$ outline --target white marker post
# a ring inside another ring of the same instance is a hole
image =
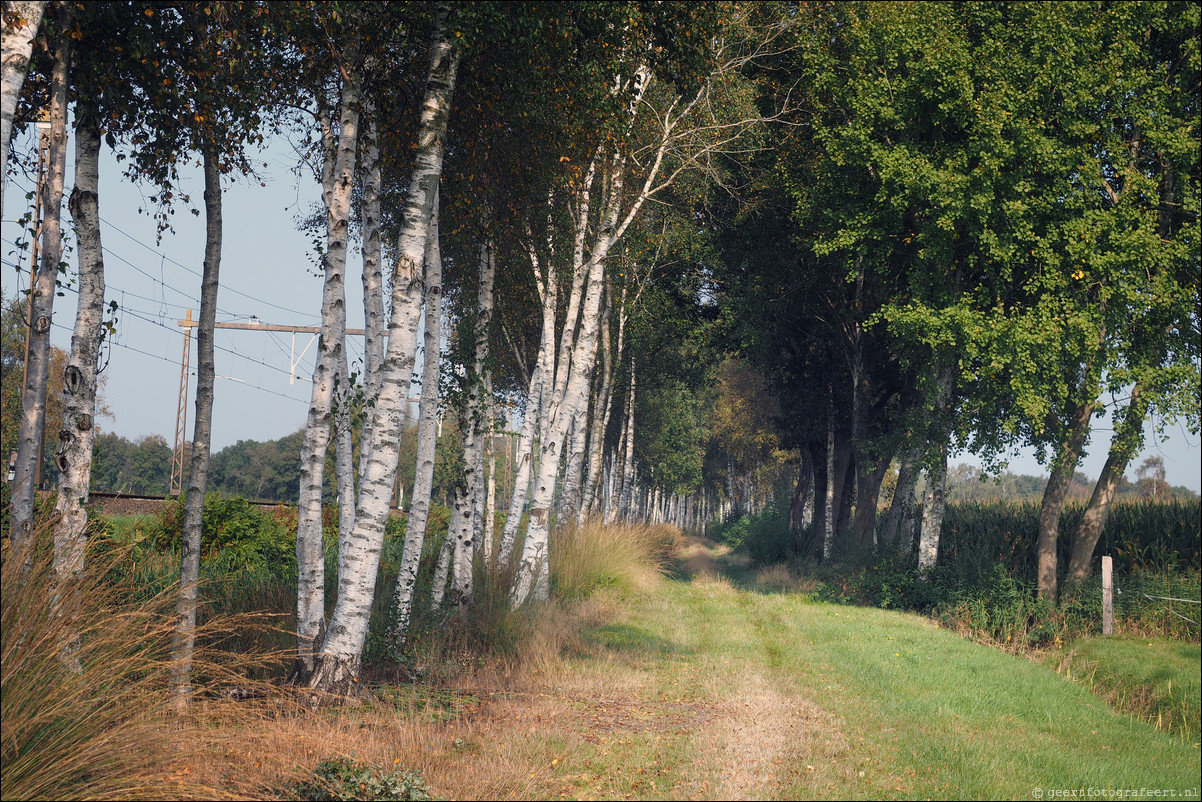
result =
[[[1114,634],[1113,582],[1113,569],[1112,558],[1105,555],[1102,559],[1102,572],[1103,616],[1102,635],[1107,636]]]

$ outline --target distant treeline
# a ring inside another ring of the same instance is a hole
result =
[[[207,490],[254,500],[297,503],[303,431],[299,431],[278,439],[264,441],[242,440],[211,455]],[[91,488],[96,491],[125,493],[133,495],[167,495],[170,489],[172,446],[160,435],[150,435],[134,440],[112,433],[102,433],[95,440]],[[459,473],[459,436],[454,424],[447,422],[438,443],[433,497],[446,503],[453,492],[455,478]],[[412,488],[416,458],[415,429],[410,429],[403,438],[398,479],[407,494]],[[327,498],[334,498],[334,448],[329,448],[325,473],[325,493]],[[189,443],[185,448],[184,472],[186,477],[190,447]],[[498,456],[503,460],[499,470],[507,470],[502,447]]]
[[[269,441],[242,440],[215,453],[210,466],[209,489],[249,499],[295,503],[297,499],[302,431]],[[107,433],[97,436],[92,477],[93,490],[141,495],[165,495],[169,492],[172,448],[161,435],[151,435],[132,441],[119,435]],[[996,477],[984,476],[977,467],[961,464],[949,469],[947,485],[948,501],[1040,501],[1048,478],[1044,476],[1017,475],[1008,471]],[[1136,470],[1137,481],[1119,480],[1118,499],[1183,500],[1197,499],[1198,493],[1181,486],[1170,487],[1165,481],[1163,463],[1156,457],[1148,459]],[[448,422],[438,443],[434,497],[448,503],[459,468],[456,428]],[[403,439],[399,475],[407,493],[412,487],[415,459],[415,433],[411,429]],[[1075,473],[1068,498],[1085,502],[1093,491],[1095,480],[1079,472]],[[505,479],[510,469],[509,452],[498,439],[498,478]],[[333,453],[331,448],[325,473],[327,497],[333,498]],[[897,475],[892,472],[885,482],[883,497],[890,495]]]

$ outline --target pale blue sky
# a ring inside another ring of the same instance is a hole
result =
[[[157,433],[173,441],[183,336],[176,323],[190,306],[196,317],[204,242],[204,219],[179,208],[173,218],[175,229],[156,244],[155,222],[138,208],[147,209],[150,190],[131,185],[121,177],[119,166],[106,151],[102,164],[100,202],[108,291],[105,299],[119,302],[118,331],[107,370],[106,399],[116,418],[99,421],[103,429],[131,438]],[[322,286],[311,257],[312,247],[307,235],[297,229],[296,219],[320,199],[312,180],[298,181],[292,170],[294,159],[287,143],[278,142],[259,159],[269,164],[261,176],[267,187],[244,179],[227,185],[224,202],[225,227],[218,320],[245,322],[253,314],[268,324],[317,325]],[[243,439],[266,440],[290,434],[305,423],[310,386],[304,379],[288,380],[293,356],[309,346],[294,373],[302,378],[311,375],[315,345],[309,345],[311,335],[293,335],[218,329],[216,341],[217,389],[212,440],[215,450]],[[1149,432],[1146,447],[1127,474],[1131,478],[1139,461],[1152,454],[1164,457],[1168,482],[1202,492],[1202,455],[1198,438],[1173,423],[1161,443]],[[27,287],[29,256],[12,246],[21,232],[13,221],[26,211],[32,180],[10,178],[6,188],[0,249],[4,295],[11,297],[18,288],[13,264],[19,261],[23,270],[22,284]],[[1096,478],[1104,461],[1112,424],[1109,417],[1096,426],[1081,470]],[[75,294],[69,291],[55,303],[54,344],[68,348],[75,309]],[[348,269],[348,327],[362,327],[363,316],[356,254]],[[1030,452],[1018,452],[1009,463],[1014,473],[1045,474]],[[184,192],[199,200],[203,190],[198,170],[185,171]],[[353,337],[349,353],[361,356],[363,346]],[[951,461],[977,463],[970,455],[960,454]],[[17,136],[15,147],[27,146],[28,136]],[[191,393],[187,420],[190,433],[193,415]]]

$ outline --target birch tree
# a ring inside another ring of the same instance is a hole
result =
[[[41,259],[30,298],[30,327],[26,380],[22,390],[21,421],[17,457],[12,484],[11,536],[14,550],[24,549],[32,533],[37,465],[45,429],[46,392],[50,360],[50,331],[62,255],[61,211],[66,166],[68,84],[72,47],[68,28],[69,18],[66,8],[60,8],[55,21],[54,53],[49,112],[49,169],[43,193],[43,213]]]
[[[86,544],[87,503],[90,484],[97,398],[97,370],[104,330],[103,325],[105,283],[99,212],[99,174],[100,136],[95,106],[81,104],[76,110],[75,151],[75,181],[69,203],[76,237],[79,266],[79,297],[69,364],[65,372],[64,390],[66,401],[57,462],[60,476],[56,509],[60,517],[55,525],[55,563],[58,574],[78,574],[83,567]]]
[[[351,193],[354,185],[361,94],[357,34],[352,31],[339,94],[339,121],[336,132],[323,111],[323,157],[323,199],[326,210],[326,244],[322,258],[324,280],[321,325],[311,399],[302,447],[297,540],[298,574],[298,635],[297,678],[304,683],[314,669],[314,650],[325,633],[324,549],[322,529],[322,491],[324,464],[329,441],[336,383],[342,385],[338,394],[340,434],[349,438],[349,400],[345,342],[346,319],[345,300],[345,276],[349,229]],[[346,489],[351,465],[340,463],[340,485]],[[354,507],[353,480],[339,500]],[[339,562],[342,566],[344,539],[350,532],[341,529]],[[349,457],[349,440],[345,440],[341,447]],[[352,514],[341,522],[348,525],[354,520]]]
[[[389,625],[389,642],[395,653],[404,645],[412,610],[413,597],[424,541],[433,484],[439,400],[439,377],[442,306],[441,253],[439,243],[439,195],[436,187],[431,214],[424,263],[424,318],[422,387],[418,423],[415,479],[400,567],[396,582]]]
[[[373,409],[371,457],[364,476],[354,530],[347,544],[343,575],[339,579],[338,599],[309,683],[314,689],[352,693],[358,676],[393,483],[413,364],[423,282],[421,273],[435,192],[441,171],[447,123],[460,53],[448,28],[448,7],[437,7],[431,40],[431,59],[419,123],[414,168],[403,211],[392,283],[392,306],[388,343],[379,396]]]
[[[13,123],[15,113],[44,11],[47,4],[46,0],[6,0],[3,5],[3,15],[0,26],[4,32],[0,46],[0,146],[3,150],[3,157],[0,163],[0,197],[5,187]]]

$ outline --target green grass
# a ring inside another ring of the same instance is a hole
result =
[[[783,798],[1031,798],[1034,788],[1174,789],[1196,799],[1201,762],[1198,747],[1113,710],[1102,699],[1047,667],[969,641],[921,617],[905,613],[814,602],[806,594],[745,591],[723,580],[669,581],[663,592],[635,598],[619,621],[596,628],[589,639],[599,653],[580,668],[607,676],[616,662],[642,673],[640,699],[665,720],[683,705],[714,707],[737,721],[736,739],[715,749],[714,785],[731,772],[747,774],[746,785],[725,786],[724,792]],[[660,784],[633,789],[621,783],[603,786],[604,794],[632,792],[646,799],[710,794],[711,785],[701,786],[695,756],[708,754],[701,730],[666,728],[656,740],[655,758],[646,753],[647,733],[632,738],[630,759],[587,748],[571,756],[566,770],[630,776],[658,765]],[[721,766],[722,754],[736,754],[747,751],[734,768]]]
[[[1048,663],[1066,676],[1094,691],[1118,710],[1153,724],[1197,747],[1202,739],[1202,651],[1199,644],[1159,639],[1154,640],[1116,637],[1082,639],[1049,658]]]

